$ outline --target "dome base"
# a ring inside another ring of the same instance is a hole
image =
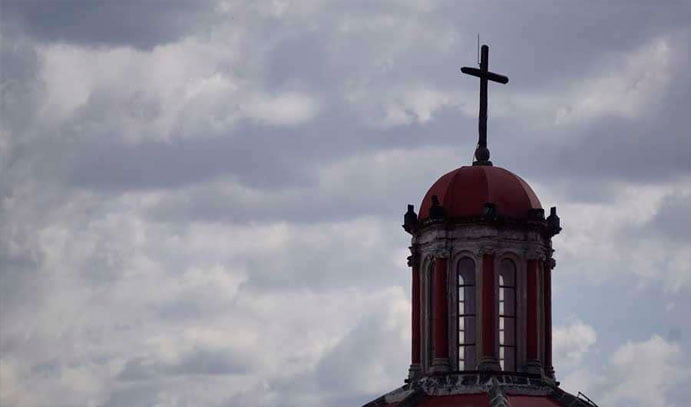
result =
[[[558,407],[562,406],[579,407],[598,407],[588,399],[575,396],[561,390],[555,382],[541,375],[513,372],[474,372],[466,371],[427,375],[410,381],[405,385],[364,405],[363,407],[408,407],[443,406],[514,407]]]

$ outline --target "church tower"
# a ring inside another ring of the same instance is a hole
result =
[[[546,217],[538,198],[529,185],[516,174],[492,164],[487,146],[487,82],[508,83],[508,77],[488,71],[488,46],[482,45],[480,68],[463,67],[462,72],[480,78],[479,142],[472,165],[460,167],[440,177],[426,192],[416,215],[413,205],[408,205],[403,227],[412,237],[408,261],[412,279],[412,322],[411,363],[405,385],[369,403],[365,407],[386,406],[460,406],[507,407],[596,406],[586,396],[568,394],[558,387],[552,363],[551,275],[555,266],[551,238],[562,230],[555,206]]]

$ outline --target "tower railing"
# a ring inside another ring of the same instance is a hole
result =
[[[590,405],[594,407],[598,407],[596,403],[595,403],[590,399],[586,395],[579,391],[577,394],[577,398],[580,400],[587,402]]]

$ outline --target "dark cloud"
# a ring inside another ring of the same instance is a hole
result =
[[[325,116],[298,129],[283,129],[242,122],[224,136],[211,137],[201,134],[192,137],[168,141],[147,141],[135,144],[118,139],[117,134],[105,134],[101,137],[86,140],[76,145],[71,141],[72,149],[68,153],[72,162],[66,181],[70,185],[92,189],[113,190],[171,188],[184,186],[223,177],[236,180],[243,185],[259,189],[301,187],[313,185],[317,171],[330,161],[348,156],[393,148],[409,148],[430,145],[453,145],[459,142],[460,137],[447,129],[448,122],[442,120],[403,128],[373,129],[354,123],[355,116],[326,112]],[[453,123],[461,121],[472,126],[472,120],[459,118],[457,112],[443,112],[439,115]],[[470,148],[473,136],[463,142]]]
[[[196,350],[183,358],[178,364],[169,367],[165,370],[173,374],[195,374],[216,375],[243,374],[248,372],[247,362],[239,359],[239,355],[235,352],[221,352],[205,350]]]
[[[530,152],[523,150],[515,157],[508,158],[509,162],[516,162],[515,166],[524,169],[525,176],[532,176],[540,179],[558,177],[569,178],[572,182],[599,183],[609,180],[656,182],[663,182],[691,173],[689,154],[691,150],[691,139],[688,135],[691,129],[685,121],[682,110],[691,105],[682,104],[674,107],[668,112],[658,115],[656,120],[642,120],[634,122],[625,119],[609,117],[589,126],[585,137],[579,137],[572,134],[558,134],[558,141],[542,144]],[[555,169],[544,173],[545,166]]]
[[[397,332],[391,327],[387,330],[386,316],[374,309],[369,315],[365,315],[349,333],[332,349],[324,356],[317,367],[315,372],[319,388],[327,394],[336,389],[342,389],[329,397],[331,405],[343,406],[352,405],[361,405],[381,395],[381,391],[370,389],[372,379],[382,379],[376,372],[387,371],[393,371],[404,372],[407,367],[405,359],[395,354],[393,349],[402,352],[407,343],[396,337]],[[389,386],[396,386],[397,383],[390,383]]]
[[[131,380],[143,380],[155,377],[160,369],[161,367],[143,358],[137,358],[128,361],[122,370],[118,375],[118,379],[126,381]]]
[[[646,233],[655,233],[655,235],[668,239],[673,242],[686,242],[691,245],[691,198],[687,195],[674,195],[665,199],[654,218],[647,223],[643,228]]]
[[[300,167],[290,155],[296,151],[281,151],[280,144],[289,145],[290,143],[274,142],[273,139],[283,139],[292,136],[284,131],[244,132],[240,129],[237,134],[224,138],[197,138],[172,142],[147,142],[135,145],[103,140],[94,140],[83,145],[75,155],[75,165],[68,177],[71,184],[83,187],[99,189],[103,188],[116,190],[179,187],[223,176],[235,177],[245,184],[267,188],[298,183],[306,176],[294,170]]]
[[[249,369],[247,360],[236,352],[225,350],[197,349],[186,354],[177,362],[173,363],[143,358],[137,358],[129,360],[117,377],[121,381],[141,381],[159,378],[165,376],[194,375],[225,375],[246,374]]]
[[[37,83],[36,79],[39,68],[39,57],[33,42],[19,35],[9,33],[0,42],[0,82],[2,86],[0,90],[1,99],[0,106],[0,128],[7,133],[1,136],[5,141],[0,153],[3,159],[0,165],[0,180],[6,179],[8,170],[19,161],[16,154],[21,154],[22,148],[22,141],[29,137],[28,130],[35,119],[37,107],[40,103],[40,84]],[[9,185],[1,185],[0,192],[5,192]]]
[[[88,0],[5,0],[3,4],[3,24],[19,25],[20,29],[42,42],[68,42],[89,45],[126,45],[141,48],[150,48],[157,45],[177,40],[202,24],[214,21],[212,1],[177,0],[164,2],[152,1],[144,2],[133,0],[118,1]]]
[[[61,363],[57,358],[52,360],[48,361],[34,365],[31,369],[32,373],[39,375],[46,376],[52,376],[59,377],[61,370]]]
[[[537,131],[533,128],[512,128],[511,123],[515,118],[495,120],[490,143],[495,157],[499,157],[502,161],[495,161],[524,175],[546,182],[555,182],[555,178],[572,183],[576,191],[583,191],[584,186],[599,195],[597,189],[609,181],[618,180],[628,182],[666,182],[691,173],[691,120],[686,112],[691,111],[691,87],[684,77],[689,71],[688,51],[684,50],[681,41],[674,44],[674,67],[669,74],[669,88],[661,89],[658,102],[649,105],[633,117],[609,114],[589,120],[580,120],[572,126],[557,126]],[[573,195],[588,198],[588,193]]]
[[[137,385],[117,388],[112,391],[108,398],[100,407],[142,407],[154,405],[157,403],[160,390],[156,383],[138,383]]]
[[[511,79],[511,87],[518,90],[531,89],[559,88],[560,84],[572,78],[587,75],[588,71],[637,48],[651,39],[686,29],[691,12],[687,2],[682,0],[667,2],[665,7],[643,1],[626,2],[616,1],[599,4],[597,10],[577,4],[557,4],[553,2],[540,0],[529,5],[520,3],[510,4],[499,1],[486,2],[482,8],[465,8],[459,11],[455,4],[450,3],[440,10],[463,27],[458,29],[472,41],[479,32],[482,42],[487,42],[496,51],[491,54],[490,65],[503,68]]]

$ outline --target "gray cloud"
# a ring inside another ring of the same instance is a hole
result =
[[[490,1],[479,8],[451,3],[383,2],[225,4],[203,2],[63,2],[3,1],[0,144],[0,349],[2,353],[0,404],[133,406],[166,405],[223,406],[355,405],[401,384],[407,364],[407,237],[399,226],[406,203],[417,205],[432,181],[457,166],[469,164],[476,137],[477,83],[459,74],[458,67],[473,64],[476,32],[491,45],[491,67],[511,77],[509,85],[490,88],[490,145],[495,163],[526,177],[538,190],[544,205],[559,205],[565,229],[555,242],[559,264],[555,277],[555,322],[575,318],[597,330],[597,341],[570,369],[604,373],[601,354],[613,354],[628,342],[656,354],[648,339],[674,331],[675,340],[658,347],[688,362],[688,257],[690,148],[689,9],[686,2],[573,5],[544,2],[516,5]],[[662,396],[682,406],[686,392],[669,386]]]
[[[61,41],[78,43],[86,45],[128,45],[145,48],[177,40],[201,24],[213,21],[213,9],[210,1],[195,1],[177,0],[164,4],[156,2],[121,1],[117,2],[78,0],[60,0],[47,2],[38,0],[8,0],[3,3],[4,24],[18,25],[21,30],[43,42]]]
[[[671,240],[676,241],[682,241],[691,242],[691,203],[689,203],[688,197],[682,196],[677,197],[672,197],[664,202],[657,215],[650,223],[650,228]]]
[[[132,359],[126,363],[124,368],[117,376],[118,380],[131,381],[137,381],[155,379],[161,376],[196,375],[223,375],[244,374],[248,373],[248,362],[235,352],[224,350],[197,349],[185,355],[178,361],[174,363],[168,363],[157,361],[151,361],[141,358]]]

